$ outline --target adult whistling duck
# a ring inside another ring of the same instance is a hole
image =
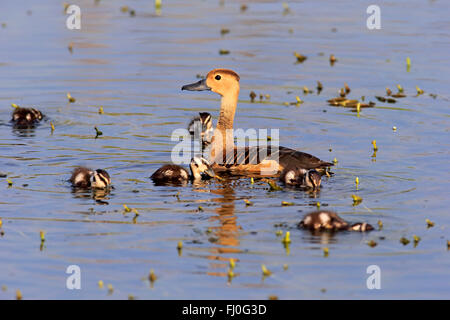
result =
[[[234,144],[233,129],[233,125],[240,88],[239,82],[240,78],[236,72],[228,69],[214,69],[207,74],[206,78],[194,83],[182,86],[182,90],[195,91],[200,91],[207,90],[215,92],[221,96],[221,105],[219,119],[212,139],[212,143],[210,153],[210,159],[214,164],[213,168],[217,171],[228,171],[238,174],[259,174],[267,176],[277,176],[285,168],[289,166],[294,166],[308,170],[311,169],[323,170],[333,165],[309,154],[284,147],[275,148],[270,146],[263,146],[251,147],[237,148]]]

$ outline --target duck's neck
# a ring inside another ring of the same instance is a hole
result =
[[[222,96],[220,113],[216,129],[212,140],[211,153],[211,158],[216,163],[215,158],[216,154],[218,155],[217,151],[221,149],[225,152],[229,149],[233,149],[234,147],[233,126],[234,118],[236,110],[239,93],[239,87],[226,95]]]

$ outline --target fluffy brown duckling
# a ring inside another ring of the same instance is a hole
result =
[[[310,188],[316,191],[320,187],[321,183],[321,176],[319,172],[314,169],[308,170],[301,168],[296,167],[294,168],[287,168],[283,170],[280,176],[280,180],[287,185],[297,186],[299,187]]]
[[[190,175],[187,170],[182,167],[178,165],[169,164],[162,167],[158,169],[152,174],[150,178],[156,183],[167,183],[165,182],[178,183],[186,182],[189,180],[205,180],[216,176],[212,169],[211,164],[205,159],[201,157],[195,157],[191,159],[190,165],[190,169],[191,173]]]
[[[320,210],[307,214],[298,225],[299,228],[303,228],[311,230],[323,230],[338,231],[342,230],[353,231],[358,231],[362,232],[369,231],[375,229],[370,224],[358,222],[359,223],[350,224],[337,215],[339,214],[330,211]]]
[[[14,124],[16,126],[32,126],[39,122],[43,119],[43,114],[38,110],[34,108],[29,108],[15,107],[15,108],[12,114],[12,118],[11,120]]]
[[[197,133],[201,138],[202,142],[202,146],[205,147],[212,143],[211,142],[213,134],[213,128],[212,119],[210,114],[206,112],[200,112],[198,116],[194,117],[190,122],[188,126],[188,131],[194,138]],[[196,133],[196,129],[198,132]]]
[[[77,167],[72,173],[72,175],[69,181],[70,181],[73,187],[78,188],[87,188],[104,189],[108,188],[111,184],[111,180],[109,175],[106,170],[101,169],[93,170],[83,167]]]

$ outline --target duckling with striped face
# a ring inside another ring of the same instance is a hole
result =
[[[26,127],[27,126],[32,126],[39,122],[43,119],[43,115],[39,110],[32,108],[24,108],[19,107],[15,108],[12,114],[12,118],[11,120],[14,124],[16,126]]]
[[[190,122],[188,126],[188,130],[192,137],[201,137],[202,143],[203,148],[204,148],[211,144],[213,133],[214,133],[211,115],[206,112],[200,112],[198,116],[194,117]]]
[[[101,169],[93,170],[83,167],[77,167],[72,173],[72,175],[69,181],[70,181],[73,187],[78,188],[87,188],[104,189],[108,188],[111,184],[111,180],[109,175],[106,170]]]
[[[181,183],[186,182],[189,180],[205,180],[216,176],[212,169],[211,165],[206,159],[199,157],[195,157],[191,159],[190,165],[190,169],[191,173],[190,175],[187,170],[180,166],[171,164],[165,165],[154,172],[150,178],[156,183]]]
[[[280,176],[280,180],[287,185],[300,186],[298,187],[310,188],[314,190],[320,189],[321,181],[321,176],[318,171],[314,170],[315,169],[308,170],[301,168],[288,168],[283,170]]]
[[[357,222],[351,225],[335,213],[330,211],[320,210],[307,214],[298,225],[299,228],[304,228],[304,229],[324,231],[326,230],[331,231],[338,231],[342,230],[363,232],[372,230],[374,229],[370,224]]]

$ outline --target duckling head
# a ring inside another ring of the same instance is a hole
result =
[[[209,179],[215,177],[215,174],[210,163],[205,159],[201,157],[195,157],[191,159],[190,168],[194,179]]]
[[[315,190],[319,188],[321,184],[321,175],[315,170],[314,169],[307,171],[305,170],[306,172],[303,177],[303,184],[306,186]]]
[[[217,93],[222,96],[226,95],[231,92],[239,91],[239,82],[240,78],[238,74],[232,70],[226,69],[213,69],[207,74],[206,78],[194,83],[182,86],[182,90],[194,91],[198,91],[209,90]]]
[[[93,171],[91,176],[92,182],[91,180],[91,185],[93,188],[102,189],[108,188],[111,184],[111,180],[109,175],[105,170],[101,169],[96,169],[98,170]]]

